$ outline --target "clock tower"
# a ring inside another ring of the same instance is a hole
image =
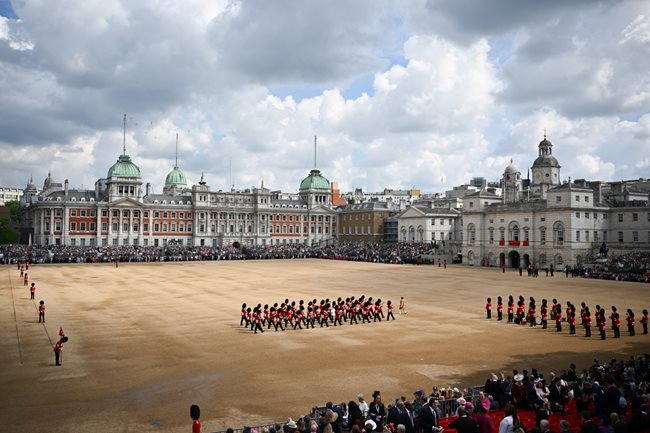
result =
[[[560,184],[560,165],[556,158],[552,155],[552,143],[546,137],[544,133],[544,139],[538,144],[539,155],[533,164],[531,169],[532,175],[532,190],[543,198],[546,198],[546,192],[552,187]]]

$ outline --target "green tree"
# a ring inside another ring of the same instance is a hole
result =
[[[0,218],[0,244],[15,244],[19,242],[20,236],[19,232],[12,227],[12,224],[9,219],[5,218]]]
[[[15,201],[9,201],[5,203],[5,207],[11,208],[10,209],[10,217],[11,221],[19,225],[21,216],[20,206],[19,202],[14,200]]]

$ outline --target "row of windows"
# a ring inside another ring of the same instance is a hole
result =
[[[439,220],[439,225],[444,225],[445,223],[445,219],[441,218]],[[433,218],[431,220],[432,225],[436,225],[436,220],[437,219]],[[448,220],[449,225],[451,225],[453,224],[453,220],[454,219],[450,218]]]

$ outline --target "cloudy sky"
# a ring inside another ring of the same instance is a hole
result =
[[[92,187],[122,152],[122,117],[127,114],[126,150],[158,193],[174,163],[175,135],[179,134],[179,164],[193,185],[203,172],[212,189],[244,188],[263,183],[270,188],[293,192],[314,164],[313,137],[318,135],[318,166],[329,180],[338,181],[342,190],[418,187],[427,192],[439,192],[479,175],[496,181],[511,158],[524,174],[533,161],[545,127],[562,167],[562,177],[613,180],[650,177],[650,5],[649,1],[537,0],[344,0],[313,1],[295,0],[83,0],[0,0],[0,186],[24,186],[31,173],[39,188],[49,168],[57,182],[68,178],[72,187]]]

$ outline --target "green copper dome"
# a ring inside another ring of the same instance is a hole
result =
[[[119,156],[118,161],[114,165],[110,167],[107,177],[141,177],[140,170],[138,166],[133,163],[128,155],[124,154]]]
[[[321,175],[320,170],[316,169],[312,169],[307,177],[301,182],[300,187],[301,190],[306,189],[330,189],[330,182],[325,178]]]
[[[169,173],[166,178],[165,185],[187,185],[187,181],[185,176],[181,169],[176,166]]]

